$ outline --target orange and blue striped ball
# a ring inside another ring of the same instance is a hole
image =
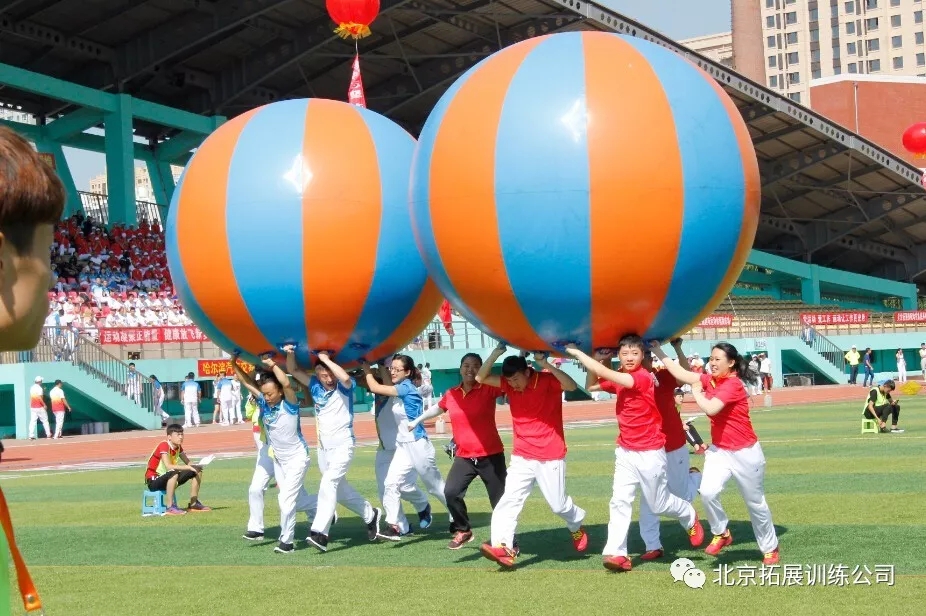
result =
[[[210,135],[192,157],[173,195],[166,232],[169,267],[180,301],[194,322],[222,348],[252,360],[291,342],[297,345],[297,359],[307,365],[311,351],[335,351],[335,359],[347,365],[363,356],[373,359],[395,352],[423,330],[436,313],[442,298],[428,276],[414,242],[408,205],[408,179],[416,140],[397,124],[371,111],[336,101],[304,98],[274,103],[240,114]]]
[[[727,295],[742,270],[755,237],[760,207],[760,179],[756,157],[747,128],[732,100],[707,73],[674,52],[641,39],[600,32],[552,34],[523,41],[485,59],[458,79],[437,103],[421,133],[412,173],[411,198],[416,238],[427,268],[443,294],[469,319],[485,331],[525,350],[550,350],[572,341],[585,349],[614,347],[625,332],[660,340],[685,332],[712,311]]]

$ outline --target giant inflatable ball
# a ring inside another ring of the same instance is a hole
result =
[[[614,347],[625,332],[661,340],[686,331],[708,314],[726,297],[744,266],[756,232],[760,201],[760,181],[756,157],[747,128],[731,99],[708,74],[678,54],[640,39],[599,32],[553,34],[523,41],[488,57],[459,78],[437,103],[419,137],[411,185],[411,204],[416,240],[429,272],[443,294],[469,319],[485,331],[525,350],[550,350],[572,342],[584,348]]]
[[[208,137],[190,161],[174,193],[166,229],[168,261],[175,288],[191,319],[220,347],[253,360],[288,343],[296,343],[299,362],[309,364],[311,351],[332,351],[335,359],[347,365],[363,356],[373,359],[394,352],[422,331],[435,314],[442,298],[428,276],[414,242],[408,205],[408,179],[416,141],[397,124],[373,112],[334,100],[286,100],[255,109],[229,121]]]

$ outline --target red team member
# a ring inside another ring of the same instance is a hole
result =
[[[669,492],[674,495],[690,503],[696,495],[701,476],[697,469],[691,468],[685,428],[680,416],[675,397],[678,384],[675,378],[666,370],[654,371],[652,365],[652,355],[646,350],[642,367],[655,374],[655,403],[661,417],[661,429],[664,436],[667,465],[666,471]],[[655,560],[664,555],[660,537],[659,517],[653,512],[644,498],[640,503],[639,522],[640,533],[647,550],[639,557],[644,561]],[[601,390],[617,395],[619,388],[615,383],[597,377],[594,372],[589,371],[586,390],[590,391]],[[681,348],[682,339],[676,339],[671,343],[676,351],[679,363],[687,366],[687,360]],[[611,353],[596,353],[595,358],[609,367],[611,358]]]
[[[720,503],[719,496],[725,484],[731,477],[736,481],[747,506],[758,545],[765,565],[773,565],[779,562],[778,541],[763,487],[766,462],[749,416],[749,397],[742,382],[752,382],[755,376],[734,346],[723,342],[713,346],[709,362],[709,374],[696,374],[686,370],[670,359],[654,343],[653,352],[680,382],[691,384],[695,401],[710,419],[712,443],[706,453],[700,492],[714,538],[704,552],[710,555],[718,555],[723,548],[732,544],[732,536],[728,528],[729,521]]]
[[[632,513],[632,505],[637,487],[641,490],[643,501],[648,504],[653,514],[678,519],[689,535],[691,545],[697,547],[702,543],[704,531],[691,504],[672,494],[668,488],[666,452],[664,448],[666,438],[661,429],[662,422],[655,400],[655,377],[643,367],[644,343],[638,336],[626,336],[619,342],[618,353],[621,364],[621,373],[606,367],[573,346],[566,349],[569,354],[578,359],[591,372],[614,383],[618,398],[616,408],[619,431],[608,532],[608,541],[603,552],[605,568],[614,571],[629,571],[633,567],[627,553],[627,539]]]
[[[538,485],[553,512],[564,520],[571,534],[575,550],[582,552],[587,548],[588,537],[582,525],[586,512],[575,505],[565,490],[566,452],[562,412],[562,392],[575,390],[578,386],[573,379],[549,363],[545,355],[535,354],[535,359],[541,367],[550,372],[539,372],[529,367],[523,355],[506,357],[502,366],[502,377],[490,375],[491,367],[506,350],[501,344],[489,357],[476,376],[476,381],[482,384],[497,387],[508,396],[513,426],[513,449],[507,474],[504,494],[494,508],[491,523],[491,543],[482,544],[481,550],[483,555],[505,567],[513,567],[517,553],[513,546],[518,517],[534,485]]]
[[[494,508],[504,493],[507,473],[504,452],[504,446],[496,426],[496,399],[503,394],[500,388],[476,382],[476,377],[483,364],[480,355],[468,352],[462,357],[460,370],[462,384],[448,390],[436,405],[431,407],[409,426],[410,430],[420,423],[448,411],[453,430],[453,437],[457,448],[446,482],[444,492],[448,508],[452,516],[451,531],[453,537],[447,547],[454,550],[473,540],[473,534],[464,497],[470,484],[478,475],[487,489],[490,505]]]

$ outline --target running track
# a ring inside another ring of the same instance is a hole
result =
[[[42,439],[35,441],[6,441],[1,467],[3,471],[24,470],[85,463],[128,462],[143,462],[163,437],[163,431],[134,431],[108,434],[66,437],[60,440]],[[254,445],[250,424],[227,427],[205,425],[199,428],[187,430],[186,447],[197,456],[214,453],[254,452]],[[773,391],[773,402],[775,406],[824,402],[839,402],[858,400],[861,406],[866,390],[861,387],[837,385],[800,388],[787,388]],[[564,419],[566,423],[594,421],[606,421],[614,417],[614,402],[574,402],[564,404]],[[357,414],[354,425],[357,441],[376,441],[375,425],[369,412]],[[497,423],[500,428],[510,428],[511,420],[507,406],[498,406]],[[305,417],[302,422],[304,434],[311,445],[315,443],[314,420]],[[687,401],[684,411],[695,412],[693,404]],[[763,404],[762,397],[755,397],[754,404]]]

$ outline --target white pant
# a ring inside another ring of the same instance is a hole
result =
[[[35,438],[38,436],[37,427],[38,422],[40,421],[45,431],[46,438],[52,435],[49,426],[47,410],[40,408],[32,408],[29,427],[29,438]]]
[[[697,493],[700,484],[701,474],[689,472],[690,466],[690,456],[687,444],[677,449],[666,453],[666,470],[668,489],[669,493],[691,503]],[[641,500],[639,516],[639,529],[647,551],[662,549],[660,537],[660,518],[652,512],[645,498]]]
[[[761,446],[758,442],[750,447],[735,451],[720,449],[712,445],[706,452],[700,492],[711,530],[714,535],[722,535],[727,529],[729,520],[720,503],[719,496],[726,483],[731,477],[736,481],[750,516],[754,532],[760,551],[767,554],[779,546],[769,507],[765,499],[763,483],[766,463]]]
[[[631,451],[618,447],[615,451],[615,466],[612,497],[609,504],[610,516],[608,527],[608,540],[602,554],[606,556],[627,556],[627,538],[632,515],[632,506],[637,487],[639,487],[642,495],[642,500],[647,503],[653,514],[677,519],[686,530],[694,526],[697,516],[691,504],[670,493],[666,470],[667,463],[664,449],[644,451]]]
[[[396,450],[377,449],[375,460],[375,471],[378,489],[378,494],[381,504],[384,500],[385,488],[385,481]],[[400,487],[401,498],[413,504],[417,512],[423,511],[428,505],[428,497],[416,486],[417,472],[409,476],[407,483]],[[410,525],[400,505],[399,509],[397,525],[401,533],[406,534],[410,529]]]
[[[65,411],[54,411],[55,424],[54,437],[56,438],[61,437],[63,427],[65,418]]]
[[[412,442],[398,443],[385,479],[384,495],[382,500],[388,524],[397,525],[401,508],[400,500],[403,486],[408,485],[416,472],[429,493],[434,496],[445,506],[444,481],[437,467],[434,447],[426,437]]]
[[[898,379],[900,383],[905,383],[907,380],[907,372],[905,363],[897,363],[898,373]]]
[[[220,400],[222,420],[226,423],[242,422],[240,407],[236,407],[233,399],[228,399],[230,400]]]
[[[252,431],[253,436],[258,452],[260,452],[263,445],[262,441],[261,440],[261,435],[260,431],[255,431],[257,432]]]
[[[163,399],[159,398],[156,402],[155,412],[161,415],[162,419],[167,420],[171,417],[169,415],[163,408]]]
[[[493,510],[491,521],[491,545],[496,546],[503,545],[512,546],[519,516],[527,498],[536,483],[554,514],[562,518],[571,532],[578,531],[586,515],[585,511],[574,504],[573,500],[566,494],[565,482],[566,460],[541,461],[531,460],[512,455],[508,467],[504,493]]]
[[[184,426],[200,425],[200,418],[198,408],[198,401],[184,401],[184,411],[185,417]]]
[[[128,386],[126,392],[127,397],[128,397],[135,402],[135,404],[141,405],[141,390],[136,386]]]
[[[275,477],[275,464],[268,454],[268,446],[259,448],[256,466],[248,492],[249,509],[250,513],[247,530],[260,533],[264,533],[264,493],[268,487],[271,479]],[[308,519],[313,516],[317,507],[316,497],[307,493],[304,487],[296,494],[295,510],[306,512]],[[288,542],[292,542],[292,534],[290,538]],[[283,540],[281,528],[281,541]],[[292,518],[295,520],[295,513]]]
[[[337,503],[340,503],[358,515],[367,524],[374,518],[373,506],[345,479],[352,459],[354,446],[348,443],[339,447],[328,449],[318,448],[318,465],[322,475],[318,492],[318,509],[312,525],[311,530],[327,536],[335,513]]]

